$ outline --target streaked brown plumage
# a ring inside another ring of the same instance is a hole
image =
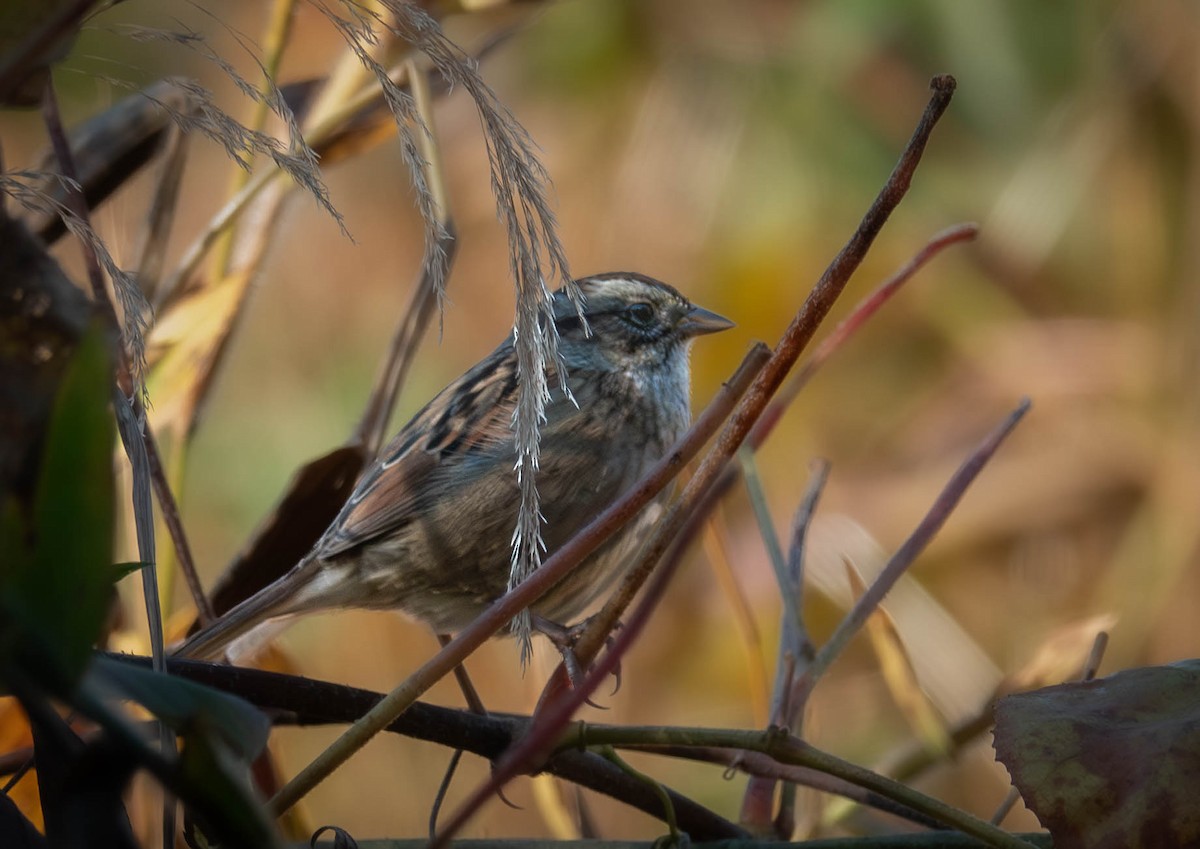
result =
[[[209,658],[259,624],[277,617],[338,607],[398,609],[442,632],[458,631],[507,589],[511,542],[520,500],[514,470],[516,454],[511,426],[517,391],[516,356],[512,337],[440,393],[403,428],[362,477],[344,508],[310,554],[287,574],[184,643],[177,654]],[[547,552],[552,552],[642,476],[682,434],[690,420],[688,347],[692,337],[732,327],[726,319],[692,305],[672,287],[636,273],[613,273],[580,279],[590,334],[586,332],[565,292],[554,294],[554,316],[573,403],[562,392],[556,375],[549,376],[552,393],[542,430],[538,484]],[[609,585],[643,542],[645,525],[657,516],[662,496],[539,600],[532,610],[549,621],[571,623]]]

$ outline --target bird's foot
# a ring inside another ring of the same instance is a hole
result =
[[[590,617],[572,626],[565,626],[533,613],[532,623],[535,630],[545,636],[556,647],[563,659],[563,663],[573,688],[577,688],[582,684],[585,672],[575,651],[575,645],[594,617]],[[619,665],[614,671],[615,685],[611,695],[615,695],[619,691],[621,684],[621,671]],[[587,703],[601,709],[606,709],[589,699]],[[611,648],[612,636],[606,638],[606,644]]]

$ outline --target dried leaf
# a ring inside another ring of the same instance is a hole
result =
[[[944,719],[922,689],[903,640],[891,616],[880,606],[868,617],[866,630],[879,661],[885,684],[906,721],[928,749],[943,755],[951,750],[952,744]],[[851,563],[846,560],[846,570],[852,594],[857,600],[866,590],[866,584]]]
[[[1194,789],[1200,785],[1200,661],[1193,660],[1167,666],[1133,669],[1090,682],[1065,684],[1003,698],[996,708],[995,746],[998,758],[1005,764],[1029,808],[1050,831],[1058,849],[1105,849],[1200,845],[1200,804]]]
[[[360,446],[344,446],[313,460],[299,469],[289,483],[276,507],[256,531],[244,550],[238,554],[214,587],[211,597],[214,608],[220,615],[283,575],[312,548],[320,534],[333,520],[349,496],[364,464],[364,454]]]
[[[1018,670],[1005,678],[998,687],[998,692],[1004,694],[1039,688],[1077,679],[1098,633],[1112,630],[1118,618],[1111,614],[1100,614],[1095,616],[1057,628],[1041,643],[1033,657]]]
[[[26,715],[15,699],[5,698],[0,700],[0,752],[9,753],[32,746],[32,734]],[[30,773],[7,791],[6,796],[15,803],[20,812],[38,827],[44,829],[38,784],[35,774]],[[0,840],[0,845],[6,845]]]

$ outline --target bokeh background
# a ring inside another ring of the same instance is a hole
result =
[[[888,606],[930,698],[951,723],[979,711],[1001,675],[1021,669],[1051,640],[1074,662],[1086,654],[1088,617],[1116,617],[1104,671],[1197,655],[1199,480],[1197,326],[1200,304],[1200,13],[1190,2],[824,2],[796,0],[564,0],[493,8],[446,18],[447,32],[469,51],[502,25],[521,30],[482,64],[482,74],[541,146],[573,272],[633,269],[659,277],[738,323],[736,329],[696,344],[694,403],[704,404],[754,339],[773,343],[881,186],[924,106],[930,77],[951,72],[960,85],[907,195],[832,317],[834,321],[940,229],[963,220],[981,223],[980,240],[939,257],[818,375],[758,457],[776,527],[786,534],[816,456],[832,462],[810,559],[809,627],[820,642],[848,600],[844,560],[867,573],[900,544],[969,449],[1024,395],[1034,406]],[[213,579],[267,512],[295,468],[347,438],[420,266],[421,228],[397,145],[392,141],[324,173],[353,241],[305,195],[293,197],[198,431],[182,496],[188,531],[206,577]],[[763,722],[751,667],[773,670],[780,601],[745,495],[736,492],[722,509],[714,536],[697,548],[625,669],[623,686],[593,721],[753,727]],[[399,404],[397,423],[498,342],[511,322],[513,296],[475,108],[461,91],[438,101],[435,119],[460,241],[441,336],[430,334]],[[125,95],[107,77],[142,85],[170,74],[198,77],[230,113],[245,118],[252,108],[217,67],[194,51],[129,38],[126,24],[193,31],[249,77],[269,4],[131,0],[93,19],[56,77],[69,118],[86,118]],[[305,802],[312,823],[338,823],[359,837],[421,835],[447,751],[390,737],[378,739]],[[387,690],[436,648],[425,629],[391,615],[344,613],[302,621],[282,641],[305,675]],[[867,765],[913,736],[862,639],[818,688],[805,730],[815,744]],[[922,776],[919,786],[987,817],[1009,786],[985,735],[949,763]],[[171,252],[176,258],[224,201],[233,166],[212,143],[193,142]],[[550,649],[522,676],[513,644],[494,642],[468,664],[490,709],[528,711],[550,667]],[[325,73],[345,50],[341,38],[311,4],[299,3],[280,82]],[[745,780],[683,763],[634,758],[652,774],[735,818]],[[494,836],[551,834],[525,778],[508,791],[518,810],[493,802],[469,833]],[[99,210],[96,223],[119,261],[135,246],[148,192],[144,178]],[[23,165],[44,145],[36,113],[0,115],[5,163]],[[655,837],[659,826],[604,800],[588,799],[604,837]],[[296,771],[338,732],[281,730],[275,746],[284,771]],[[761,641],[748,643],[712,562],[727,558]],[[459,800],[487,771],[477,760],[464,767],[449,796]],[[428,697],[459,705],[451,683]],[[1021,811],[1005,824],[1036,827]],[[74,247],[58,252],[76,270]]]

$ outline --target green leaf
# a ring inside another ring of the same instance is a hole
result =
[[[22,532],[23,524],[10,505],[3,518],[0,538],[8,558],[10,545],[18,550],[15,562],[6,563],[0,590],[0,605],[18,631],[25,664],[50,687],[61,692],[73,686],[86,665],[110,603],[113,581],[113,461],[114,427],[109,409],[112,373],[106,335],[100,324],[95,321],[80,343],[62,379],[47,430],[32,514],[31,532]]]
[[[113,448],[116,430],[108,405],[114,377],[104,328],[97,320],[86,333],[63,379],[49,426],[34,511],[34,570],[26,584],[32,610],[46,630],[53,629],[59,655],[72,681],[81,674],[101,628],[111,600],[114,509]]]
[[[149,669],[100,655],[88,671],[88,685],[109,697],[127,698],[140,704],[178,733],[185,734],[192,730],[212,731],[239,757],[248,762],[257,757],[265,748],[270,729],[270,721],[262,712],[242,699],[185,679],[157,673]]]
[[[144,766],[187,807],[189,814],[204,825],[205,832],[224,849],[272,849],[280,845],[271,820],[251,789],[245,755],[261,748],[256,742],[266,737],[259,723],[267,722],[257,711],[235,698],[198,685],[101,655],[97,657],[69,704],[111,734],[114,750]],[[166,758],[147,742],[142,731],[108,701],[118,695],[134,698],[152,710],[161,711],[161,720],[180,731],[184,744],[179,757]],[[237,741],[237,746],[226,745],[227,740]]]
[[[128,561],[114,564],[113,565],[113,578],[114,582],[119,581],[124,578],[147,567],[149,563],[145,561]]]
[[[9,63],[32,41],[36,43],[48,34],[39,50],[23,63],[5,69],[7,76],[15,75],[0,92],[0,106],[31,106],[37,104],[51,64],[59,61],[67,55],[80,29],[79,21],[94,3],[87,3],[72,10],[68,0],[6,0],[0,6],[0,55]]]
[[[222,846],[269,847],[278,845],[277,836],[262,806],[256,802],[249,784],[247,771],[232,761],[226,750],[202,733],[187,737],[179,758],[179,766],[185,785],[204,790],[204,808],[221,812],[219,818],[205,816],[203,808],[196,811],[207,828],[211,828],[213,833],[204,835]]]

